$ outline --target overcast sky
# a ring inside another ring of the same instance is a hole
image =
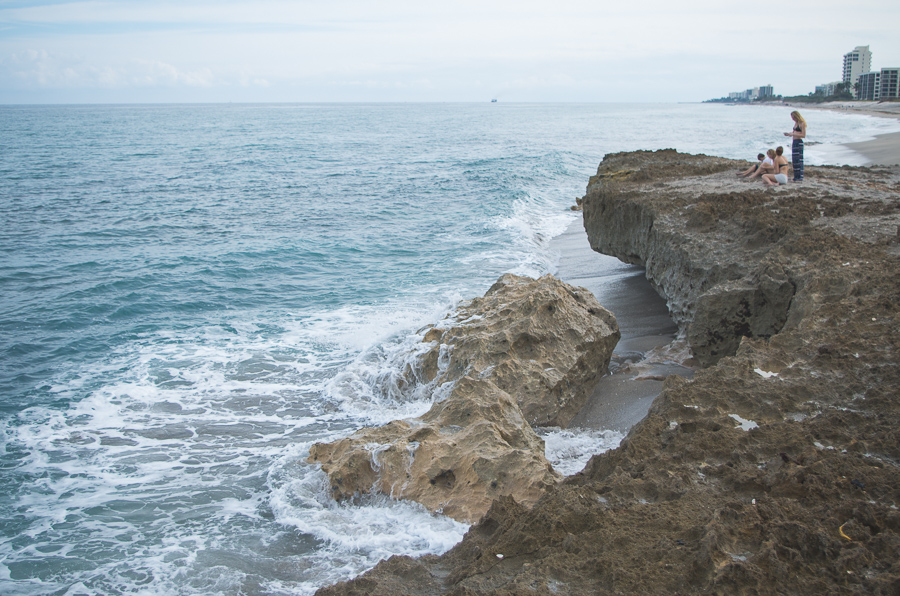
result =
[[[897,0],[738,2],[727,0],[637,0],[612,2],[599,0],[447,0],[435,3],[429,0],[156,0],[38,1],[0,0],[0,103],[420,101],[542,101],[661,102],[698,101],[769,83],[779,95],[806,94],[818,84],[841,79],[842,55],[858,45],[870,45],[874,69],[900,65],[900,4]]]

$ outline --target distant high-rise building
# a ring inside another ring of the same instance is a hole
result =
[[[857,81],[857,89],[856,98],[862,100],[876,100],[880,98],[880,84],[881,72],[868,72],[860,75]]]
[[[843,70],[843,81],[852,91],[852,86],[856,83],[858,78],[861,74],[870,72],[871,68],[871,59],[872,55],[869,50],[869,46],[857,46],[854,50],[844,55]]]
[[[879,95],[879,99],[896,98],[900,97],[900,68],[882,68],[880,72]]]
[[[735,101],[751,101],[764,98],[774,97],[774,94],[772,85],[766,85],[764,86],[756,87],[742,91],[734,92],[730,92],[728,95],[728,99]]]
[[[857,84],[857,98],[861,100],[871,100],[892,99],[900,97],[900,68],[884,68],[879,71],[875,71],[861,74],[858,79]]]

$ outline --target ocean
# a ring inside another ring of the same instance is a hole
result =
[[[395,377],[416,354],[417,330],[446,316],[459,301],[481,295],[505,271],[534,277],[558,271],[560,254],[552,241],[580,218],[570,209],[606,152],[663,148],[752,160],[759,151],[785,142],[791,108],[680,104],[497,104],[349,104],[0,106],[0,431],[0,593],[11,595],[149,594],[310,594],[321,586],[355,576],[392,554],[442,553],[459,541],[468,526],[410,504],[371,494],[340,505],[329,498],[324,475],[305,460],[310,445],[347,435],[356,429],[426,412],[432,400],[427,391],[402,391]],[[898,121],[834,112],[808,112],[807,164],[863,162],[837,145],[900,130]],[[543,430],[550,461],[566,475],[578,471],[592,454],[617,446],[622,434],[602,431]]]

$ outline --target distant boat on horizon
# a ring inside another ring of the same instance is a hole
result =
[[[493,103],[495,103],[499,100],[495,99],[492,99],[491,102]]]

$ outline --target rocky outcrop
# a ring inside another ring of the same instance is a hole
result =
[[[693,176],[731,170],[736,166],[729,160],[712,157],[683,155],[671,150],[608,155],[588,187],[583,203],[585,228],[592,247],[596,250],[645,267],[647,278],[667,300],[673,319],[681,328],[700,365],[714,364],[723,356],[735,354],[741,336],[767,338],[780,331],[785,322],[795,287],[780,265],[765,258],[774,241],[783,232],[776,227],[749,231],[739,218],[729,219],[731,201],[725,202],[718,196],[704,202],[700,185],[667,184],[663,186],[639,185],[649,178],[659,181],[668,175]]]
[[[606,373],[611,354],[620,337],[615,317],[598,303],[588,290],[568,285],[549,275],[538,280],[506,274],[482,297],[460,305],[452,318],[432,328],[425,334],[424,341],[433,343],[432,350],[422,359],[426,380],[442,385],[467,376],[491,380],[497,387],[513,396],[526,419],[533,426],[566,426],[583,405],[600,378]],[[446,351],[450,360],[443,366],[440,361]]]
[[[328,475],[334,497],[341,499],[372,490],[398,498],[417,501],[433,511],[437,511],[461,521],[475,522],[486,512],[493,500],[503,495],[515,495],[517,500],[530,505],[561,479],[544,456],[544,442],[527,424],[512,397],[488,380],[462,378],[447,398],[435,404],[428,413],[417,419],[394,421],[379,428],[365,428],[344,439],[328,444],[316,444],[311,448],[309,461],[319,463]]]
[[[482,297],[460,305],[451,318],[423,331],[423,342],[431,345],[415,371],[408,371],[407,381],[425,380],[440,397],[421,418],[395,421],[378,428],[364,428],[349,437],[327,444],[313,445],[308,461],[318,463],[328,476],[333,496],[342,500],[371,490],[414,501],[459,520],[472,522],[482,517],[494,499],[510,494],[520,503],[530,506],[561,479],[544,457],[544,444],[530,425],[566,424],[584,404],[589,393],[606,371],[619,334],[615,319],[587,290],[569,286],[549,275],[537,280],[506,274]]]
[[[457,546],[440,557],[393,557],[360,578],[322,590],[322,594],[766,594],[896,594],[900,588],[900,399],[900,333],[900,262],[896,231],[900,223],[900,169],[807,167],[804,183],[766,190],[734,177],[746,164],[666,151],[611,155],[605,158],[598,175],[619,174],[591,187],[584,201],[585,224],[594,246],[645,266],[706,364],[691,380],[669,377],[645,419],[634,427],[619,448],[593,457],[582,472],[564,480],[529,509],[508,498],[499,499]]]

